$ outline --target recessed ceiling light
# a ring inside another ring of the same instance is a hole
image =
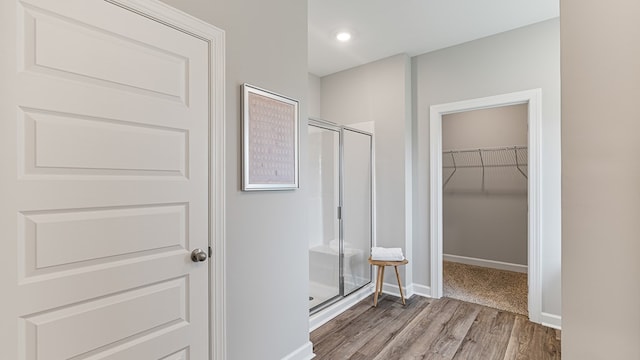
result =
[[[345,42],[350,40],[352,36],[351,35],[349,32],[340,32],[336,34],[336,39],[342,42]]]

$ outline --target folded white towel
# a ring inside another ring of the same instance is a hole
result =
[[[400,261],[404,260],[403,252],[401,248],[391,248],[373,247],[371,251],[371,260],[390,261]]]
[[[372,249],[372,253],[381,254],[402,254],[402,249],[400,248],[391,248],[377,247],[373,247]]]

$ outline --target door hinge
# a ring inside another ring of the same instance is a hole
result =
[[[342,208],[343,207],[339,206],[337,208],[337,219],[340,220],[342,219]]]

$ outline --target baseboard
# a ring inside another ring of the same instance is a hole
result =
[[[431,297],[431,291],[430,287],[422,285],[416,284],[411,284],[407,286],[403,286],[403,291],[405,298],[409,298],[414,295],[417,295],[423,297]],[[383,293],[385,293],[393,296],[400,297],[400,295],[397,283],[383,283]]]
[[[411,296],[415,295],[413,284],[408,284],[404,289],[404,294],[406,298],[410,298]]]
[[[417,284],[414,283],[409,286],[413,289],[413,294],[416,295],[423,297],[431,298],[431,288],[428,286]]]
[[[352,294],[310,316],[309,321],[309,331],[311,332],[342,313],[351,307],[372,294],[373,294],[374,284],[369,284]]]
[[[545,326],[561,330],[561,316],[556,315],[543,312],[541,314],[541,324]]]
[[[510,271],[522,273],[527,273],[529,268],[525,265],[516,264],[497,261],[474,258],[455,255],[443,254],[443,260],[446,261],[484,267]]]
[[[393,296],[400,297],[400,293],[399,291],[398,284],[396,283],[383,283],[383,290],[382,288],[383,293],[385,293]],[[403,286],[403,291],[404,293],[406,298],[410,297],[411,295],[407,292],[407,288]]]
[[[282,360],[308,360],[312,359],[316,356],[313,352],[313,345],[309,340],[307,343],[288,355],[282,358]]]

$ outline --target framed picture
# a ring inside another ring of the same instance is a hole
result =
[[[248,84],[242,85],[243,129],[243,191],[260,190],[286,190],[298,188],[299,170],[298,138],[299,134],[299,118],[298,101]]]

